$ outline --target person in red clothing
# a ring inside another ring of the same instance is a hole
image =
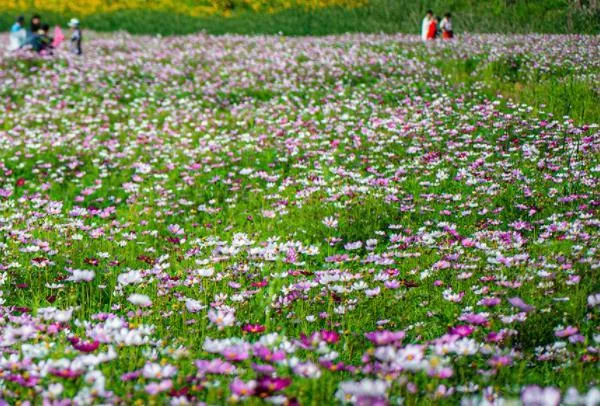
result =
[[[427,40],[435,40],[435,39],[437,35],[437,29],[439,17],[434,17],[436,18],[432,18],[429,24],[429,27],[427,35]]]
[[[440,28],[442,32],[442,38],[445,40],[449,40],[453,38],[453,31],[452,26],[451,15],[450,13],[446,13],[443,20],[442,20],[440,24]]]

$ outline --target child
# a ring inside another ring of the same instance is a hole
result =
[[[44,53],[46,52],[51,53],[53,48],[52,46],[53,38],[49,36],[49,31],[50,27],[49,24],[44,23],[34,37],[33,45],[33,49],[39,53]]]
[[[430,23],[433,18],[433,12],[432,10],[428,10],[422,22],[422,28],[421,32],[422,40],[426,42],[427,39]]]
[[[25,20],[23,16],[19,16],[14,24],[11,28],[9,38],[9,50],[12,51],[16,50],[22,47],[26,41],[27,37],[27,33],[25,27]]]
[[[437,30],[439,18],[435,17],[436,18],[432,18],[429,24],[427,35],[427,40],[435,40],[437,36]]]
[[[446,13],[443,20],[441,21],[440,28],[442,32],[442,38],[445,40],[449,40],[453,38],[453,32],[451,19],[451,15],[450,13]]]
[[[71,43],[71,51],[77,55],[82,55],[82,35],[81,30],[79,24],[79,20],[75,18],[72,18],[69,23],[69,25],[72,29],[72,33],[70,41]]]

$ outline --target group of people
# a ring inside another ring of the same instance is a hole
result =
[[[65,38],[59,26],[55,27],[54,35],[50,36],[50,25],[42,22],[40,15],[35,15],[31,17],[29,28],[26,28],[24,16],[19,16],[11,28],[9,38],[9,44],[8,49],[12,51],[29,48],[39,53],[52,53],[52,50],[56,48],[63,42]],[[82,55],[82,34],[79,21],[74,17],[68,24],[71,29],[70,47],[70,51],[78,55]]]
[[[424,19],[423,18],[421,34],[423,41],[431,41],[440,37],[445,40],[449,40],[453,38],[453,33],[451,17],[451,13],[446,13],[443,19],[435,17],[432,10],[428,10]]]

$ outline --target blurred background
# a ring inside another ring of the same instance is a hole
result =
[[[73,17],[80,18],[83,28],[99,31],[124,30],[133,34],[159,34],[164,35],[185,34],[202,31],[213,34],[233,33],[250,34],[322,35],[352,32],[418,32],[420,22],[427,9],[433,9],[436,15],[453,12],[455,31],[498,33],[578,33],[595,34],[600,32],[600,0],[432,0],[428,1],[412,0],[75,0],[0,0],[0,27],[9,28],[18,14],[25,14],[27,18],[33,13],[43,14],[44,20],[52,24],[65,24]]]

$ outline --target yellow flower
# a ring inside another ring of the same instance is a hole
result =
[[[197,17],[215,14],[220,14],[226,17],[232,15],[232,11],[240,9],[258,12],[276,12],[292,8],[312,10],[334,6],[351,8],[365,5],[369,0],[80,0],[76,2],[67,2],[63,0],[5,0],[4,9],[22,12],[26,10],[33,10],[51,12],[69,16],[83,17],[96,14],[113,12],[125,10],[143,10],[171,12]]]

